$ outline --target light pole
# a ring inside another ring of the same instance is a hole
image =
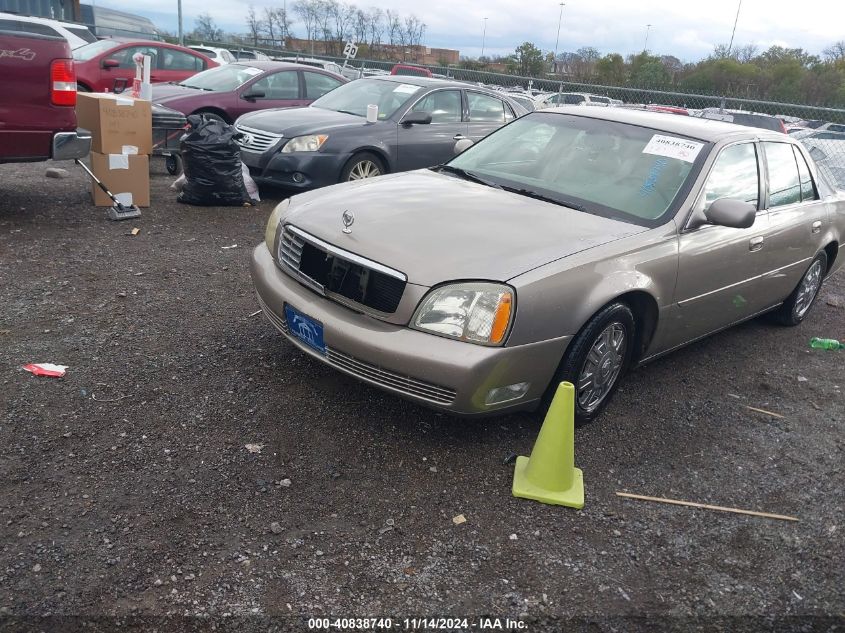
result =
[[[728,56],[730,55],[737,25],[741,7],[742,0],[739,0],[735,21],[728,49]]]
[[[556,71],[559,42],[561,25],[562,23],[562,15],[565,3],[560,3],[560,7],[559,20],[557,34],[556,45],[555,47],[554,64],[555,69]]]
[[[182,0],[177,0],[178,16],[178,43],[180,46],[184,46],[183,28],[182,11]]]
[[[488,18],[484,16],[483,21],[483,27],[482,46],[481,53],[480,57],[483,58],[484,56],[485,45],[486,39],[486,26]]]
[[[649,32],[652,25],[651,24],[647,24],[647,28],[646,32],[644,45],[643,52],[647,52],[647,45],[649,36]]]

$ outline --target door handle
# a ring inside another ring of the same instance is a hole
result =
[[[753,252],[758,251],[762,249],[764,245],[764,237],[761,236],[750,239],[749,244],[749,251]]]
[[[811,232],[815,234],[815,233],[819,233],[821,230],[822,222],[820,221],[814,221],[811,227]]]
[[[461,140],[467,138],[462,134],[459,133],[454,136],[453,135],[453,140],[457,140],[455,141]]]

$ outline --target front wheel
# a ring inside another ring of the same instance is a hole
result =
[[[626,304],[619,302],[608,305],[594,316],[573,340],[546,394],[546,403],[550,403],[558,384],[563,381],[571,382],[575,387],[575,423],[583,424],[594,420],[609,402],[631,361],[636,324],[633,314]]]
[[[773,315],[776,322],[782,325],[791,326],[796,326],[804,320],[819,293],[827,268],[827,252],[821,251],[813,260],[795,289],[777,311]]]
[[[363,152],[352,157],[341,172],[340,182],[354,181],[379,176],[386,172],[383,162],[375,155],[369,152]]]

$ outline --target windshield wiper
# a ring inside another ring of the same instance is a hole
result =
[[[570,199],[563,200],[553,197],[544,195],[533,190],[522,188],[504,186],[503,189],[507,191],[535,199],[536,199],[567,207],[582,212],[586,212],[586,208],[584,206],[574,202]]]
[[[362,115],[358,113],[346,110],[335,110],[336,112],[348,114],[361,117]]]
[[[503,187],[497,183],[486,179],[470,171],[469,171],[449,165],[441,165],[432,169],[443,171],[457,175],[465,179],[497,189],[503,189]]]

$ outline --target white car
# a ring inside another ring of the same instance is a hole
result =
[[[829,127],[823,130],[810,130],[810,134],[800,138],[800,142],[805,146],[817,165],[839,189],[845,189],[845,132],[832,131]]]
[[[228,64],[237,61],[236,59],[229,50],[223,48],[200,45],[193,45],[186,47],[199,52],[220,64]]]
[[[67,40],[72,50],[98,40],[85,25],[65,22],[45,18],[25,16],[7,13],[0,13],[0,30],[21,31],[56,37],[62,37]]]
[[[564,105],[585,105],[606,107],[611,106],[621,105],[622,101],[605,96],[586,93],[564,92],[541,95],[535,101],[535,108],[539,110],[551,107],[556,107]]]

